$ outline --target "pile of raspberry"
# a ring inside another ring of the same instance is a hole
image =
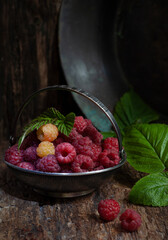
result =
[[[101,219],[105,221],[112,221],[116,218],[117,218],[120,212],[120,206],[118,202],[116,200],[112,199],[103,199],[105,200],[101,200],[98,205],[98,212],[100,216]],[[141,225],[142,222],[141,217],[135,210],[130,209],[126,209],[120,216],[119,221],[120,219],[121,224],[121,228],[129,232],[132,232],[138,230],[138,229]]]
[[[77,116],[75,119],[74,126],[71,132],[68,137],[65,135],[59,132],[57,127],[50,123],[42,126],[36,131],[30,133],[24,141],[19,150],[17,144],[16,144],[8,149],[5,154],[5,160],[12,164],[25,169],[47,172],[74,173],[93,171],[100,170],[106,168],[112,167],[116,165],[120,162],[118,139],[110,137],[104,140],[102,134],[95,128],[90,120],[85,119],[81,116]]]

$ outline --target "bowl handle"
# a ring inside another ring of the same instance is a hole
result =
[[[22,113],[25,108],[34,97],[38,94],[44,91],[55,90],[63,90],[76,93],[86,98],[92,102],[101,109],[110,121],[113,127],[118,139],[119,145],[119,149],[121,158],[123,158],[123,155],[125,155],[124,149],[122,147],[122,139],[120,130],[115,119],[112,114],[104,104],[99,100],[96,97],[92,96],[87,92],[81,89],[78,89],[74,87],[70,87],[66,85],[52,85],[54,86],[49,86],[45,88],[40,89],[35,92],[28,97],[27,98],[23,103],[20,108],[17,114],[13,124],[12,129],[9,140],[10,145],[13,145],[16,141],[16,128],[18,120],[20,117]]]

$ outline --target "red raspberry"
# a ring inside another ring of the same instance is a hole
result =
[[[85,119],[85,121],[87,125],[88,127],[88,125],[92,125],[92,123],[90,119]]]
[[[87,125],[86,121],[85,120],[82,116],[79,116],[75,117],[75,119],[74,126],[79,133],[82,133],[86,127]]]
[[[31,147],[28,148],[24,151],[23,156],[25,161],[32,162],[36,161],[38,157],[37,156],[36,151],[36,147],[31,146]]]
[[[103,149],[114,149],[114,148],[118,150],[119,152],[119,148],[118,139],[117,138],[109,137],[110,138],[106,138],[103,143]]]
[[[59,172],[64,173],[72,173],[73,172],[71,168],[71,165],[69,164],[63,164],[65,165],[61,165],[61,171]]]
[[[120,216],[121,226],[122,228],[130,232],[135,231],[140,227],[142,220],[141,222],[141,217],[136,211],[129,209],[128,209]]]
[[[8,149],[6,150],[5,155],[5,160],[10,163],[14,165],[16,165],[21,162],[23,161],[23,150],[18,150],[18,144],[16,144],[14,145]]]
[[[31,146],[36,146],[37,147],[40,142],[37,138],[36,131],[31,132],[27,137],[26,137],[21,145],[20,149],[24,150]]]
[[[120,161],[119,153],[115,150],[109,149],[108,149],[104,150],[104,151],[100,153],[99,158],[100,163],[106,168],[112,167],[118,164]]]
[[[92,125],[91,124],[89,125],[85,128],[83,132],[83,136],[87,136],[96,144],[100,144],[103,138],[102,134]]]
[[[17,164],[18,167],[23,168],[29,170],[35,170],[35,167],[32,163],[28,162],[21,162]]]
[[[76,151],[74,147],[69,143],[65,142],[63,143],[62,143],[58,145],[57,146],[55,150],[55,153],[57,161],[62,164],[66,164],[74,161],[74,160],[76,156]]]
[[[106,200],[101,200],[98,205],[98,211],[101,218],[106,221],[110,221],[115,219],[119,213],[120,211],[120,207],[118,202],[112,199],[104,199]]]
[[[86,172],[92,170],[94,165],[93,166],[93,161],[90,157],[85,155],[80,154],[78,155],[77,156],[75,160],[72,164],[71,169],[72,167],[73,172]]]
[[[91,146],[92,148],[92,142],[90,138],[88,137],[81,137],[81,138],[75,141],[72,142],[74,143],[72,143],[76,150],[77,154],[81,154],[90,156],[92,159],[93,155],[93,152]]]
[[[64,141],[63,137],[58,137],[53,143],[55,147],[59,144],[64,142]]]
[[[97,145],[94,143],[91,145],[91,149],[93,153],[92,159],[94,160],[92,161],[97,161],[99,156],[102,151],[102,150],[101,146]]]
[[[105,168],[101,165],[98,167],[94,168],[94,171],[96,171],[104,169]]]
[[[71,131],[71,132],[68,137],[64,136],[65,141],[71,143],[74,141],[75,141],[81,138],[82,137],[81,133],[80,135],[74,127]]]
[[[37,170],[45,172],[59,172],[61,169],[61,167],[60,167],[55,155],[48,155],[44,157],[40,159],[39,159],[36,165]]]

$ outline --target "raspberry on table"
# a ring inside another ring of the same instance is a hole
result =
[[[104,150],[104,151],[100,153],[99,158],[100,163],[106,168],[112,167],[118,164],[119,164],[120,160],[119,154],[117,150],[108,149]]]
[[[87,125],[86,121],[85,120],[82,116],[76,116],[75,119],[74,124],[74,128],[76,128],[76,130],[80,133],[82,133],[86,127]]]
[[[38,146],[36,150],[37,156],[41,158],[50,154],[54,155],[55,153],[55,149],[54,144],[48,141],[45,141],[41,142]]]
[[[46,124],[40,127],[37,131],[37,138],[41,141],[47,141],[51,142],[55,140],[57,138],[58,134],[58,129],[54,124],[48,123],[50,124]]]
[[[115,219],[118,215],[120,211],[120,206],[118,202],[112,199],[104,199],[106,200],[101,200],[98,205],[98,211],[101,218],[102,219],[106,221],[110,221]]]
[[[38,160],[37,164],[36,165],[37,170],[45,172],[60,172],[61,168],[62,167],[60,167],[55,155],[50,155],[50,154]]]
[[[120,219],[121,223],[121,227],[125,230],[131,232],[136,231],[140,226],[142,222],[141,217],[135,210],[128,209],[123,213],[121,214]]]
[[[85,155],[80,154],[78,155],[77,155],[75,160],[72,164],[71,169],[72,167],[73,172],[85,172],[93,170],[93,165],[94,167],[93,161],[90,157]]]
[[[18,167],[23,168],[29,170],[35,170],[35,167],[32,163],[28,162],[21,162],[17,164]]]
[[[57,161],[61,164],[66,164],[74,161],[74,160],[76,156],[76,151],[74,147],[74,146],[69,143],[65,142],[62,143],[56,146],[55,150],[55,154]]]
[[[110,138],[106,138],[103,143],[103,149],[115,149],[119,151],[119,147],[118,140],[117,138],[109,137]]]
[[[33,162],[37,160],[38,157],[36,151],[36,147],[32,146],[28,148],[23,152],[23,154],[24,160],[29,162]]]
[[[92,125],[90,123],[84,130],[82,135],[84,136],[88,136],[95,144],[101,144],[101,142],[103,138],[102,134]]]
[[[18,149],[18,144],[16,144],[14,145],[8,149],[6,150],[5,155],[5,160],[10,163],[14,165],[16,165],[21,162],[23,161],[23,150]]]

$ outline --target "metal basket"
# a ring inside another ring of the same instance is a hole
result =
[[[4,160],[10,171],[14,174],[16,178],[29,185],[32,186],[35,191],[41,194],[53,197],[62,197],[60,198],[75,197],[85,195],[90,193],[103,184],[109,180],[114,173],[125,163],[126,159],[126,155],[122,146],[121,134],[118,126],[111,112],[104,105],[104,104],[95,97],[92,96],[88,93],[80,89],[72,88],[68,86],[64,85],[54,85],[38,90],[28,97],[19,110],[17,115],[15,119],[11,135],[9,141],[10,145],[13,145],[16,141],[16,129],[17,123],[24,109],[35,96],[44,91],[57,90],[61,90],[76,93],[86,98],[92,102],[101,109],[110,121],[117,136],[119,144],[119,152],[121,159],[120,163],[113,167],[107,168],[102,170],[94,171],[79,173],[55,173],[43,172],[32,170],[28,170],[15,166]]]

